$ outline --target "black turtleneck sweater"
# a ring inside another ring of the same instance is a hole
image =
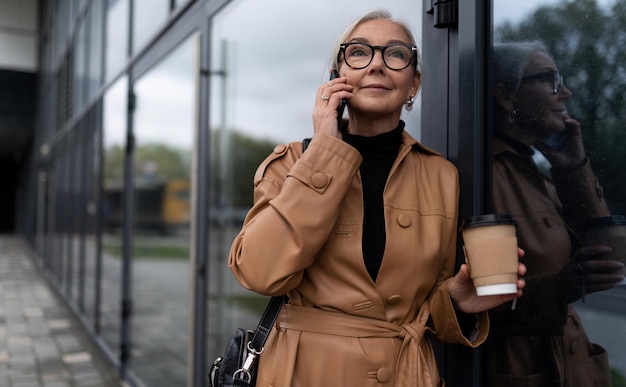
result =
[[[392,131],[371,137],[366,137],[350,134],[344,135],[345,141],[359,151],[363,159],[360,169],[362,184],[364,213],[362,247],[365,265],[371,277],[375,282],[383,258],[386,242],[383,195],[389,173],[394,162],[397,157],[402,140],[402,134],[405,123],[401,121],[399,126]]]

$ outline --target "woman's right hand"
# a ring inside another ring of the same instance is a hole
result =
[[[585,161],[586,156],[582,138],[582,132],[580,122],[566,115],[563,120],[567,131],[569,132],[569,137],[563,145],[562,149],[557,151],[540,142],[535,145],[551,163],[554,169],[563,172],[568,172],[576,169],[582,166]]]
[[[338,123],[337,110],[343,98],[348,99],[352,97],[352,92],[353,86],[346,83],[347,77],[340,77],[331,80],[319,87],[317,91],[315,105],[313,111],[313,125],[315,134],[320,133],[336,137],[341,139],[341,134],[338,127]]]

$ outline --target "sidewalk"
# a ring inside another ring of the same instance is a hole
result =
[[[0,387],[74,387],[78,386],[103,387],[121,387],[116,371],[100,352],[69,309],[49,285],[29,256],[26,248],[19,237],[10,235],[0,235]]]

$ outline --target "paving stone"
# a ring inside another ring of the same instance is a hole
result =
[[[98,351],[66,305],[53,290],[28,255],[27,251],[17,237],[0,235],[0,387],[119,387],[123,385],[119,382],[116,370]]]

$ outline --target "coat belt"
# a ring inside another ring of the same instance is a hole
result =
[[[421,306],[417,317],[412,322],[400,325],[394,324],[387,321],[351,315],[339,312],[327,311],[315,308],[298,306],[289,304],[284,305],[276,324],[277,328],[356,338],[378,337],[399,338],[403,341],[395,366],[396,378],[405,381],[411,381],[411,385],[427,386],[439,384],[438,373],[431,374],[431,367],[436,365],[433,352],[428,341],[424,336],[426,332],[433,332],[431,328],[426,326],[429,315],[429,305],[427,299]],[[426,343],[426,348],[422,348],[420,344],[423,339]]]

